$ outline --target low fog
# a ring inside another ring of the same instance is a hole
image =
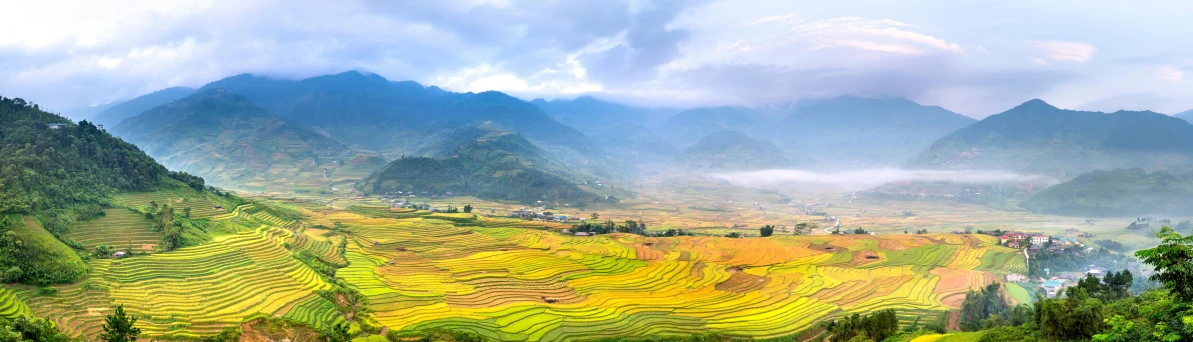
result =
[[[916,181],[920,182],[947,181],[959,183],[1033,182],[1038,185],[1051,186],[1060,181],[1052,177],[1020,174],[1005,171],[987,170],[906,170],[889,168],[834,172],[817,172],[785,169],[716,173],[712,174],[713,177],[725,180],[735,185],[756,188],[773,187],[787,185],[812,184],[833,186],[848,190],[854,190],[871,188],[887,183],[903,181]]]

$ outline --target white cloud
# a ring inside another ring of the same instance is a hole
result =
[[[1171,65],[1162,65],[1157,67],[1156,66],[1155,75],[1156,78],[1167,82],[1176,83],[1182,83],[1184,74],[1182,69],[1179,67]]]
[[[1056,41],[1031,41],[1027,43],[1037,55],[1031,62],[1039,64],[1047,64],[1053,62],[1067,62],[1084,63],[1090,61],[1096,49],[1093,45],[1080,42]]]

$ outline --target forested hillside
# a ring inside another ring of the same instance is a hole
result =
[[[75,124],[63,117],[43,111],[19,98],[12,99],[0,97],[0,214],[15,213],[30,213],[35,211],[80,204],[104,204],[115,191],[145,191],[153,189],[170,173],[135,146],[112,136],[86,121]]]
[[[0,268],[5,282],[19,282],[41,285],[76,281],[86,273],[86,266],[74,249],[86,249],[76,242],[68,245],[63,238],[74,221],[93,219],[104,214],[102,209],[113,201],[112,195],[119,191],[150,191],[168,187],[189,187],[198,192],[205,188],[204,179],[183,173],[169,171],[133,145],[112,136],[87,121],[73,123],[63,117],[49,113],[19,98],[0,98],[0,216]]]

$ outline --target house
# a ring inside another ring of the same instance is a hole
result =
[[[1033,235],[1032,234],[1031,239],[1032,244],[1037,245],[1041,245],[1045,244],[1050,241],[1050,236],[1046,235]]]
[[[563,229],[561,232],[561,234],[571,234],[570,230],[568,229]]]
[[[1007,247],[1013,248],[1017,248],[1015,249],[1021,248],[1020,242],[1018,241],[1011,241],[1005,245],[1007,245]]]
[[[122,258],[126,256],[126,252],[120,251],[122,252],[117,252],[113,253],[111,257],[114,259],[117,259]]]
[[[1021,241],[1026,239],[1025,235],[1021,233],[1007,233],[1009,234],[1004,234],[1000,236],[1001,243],[1006,244],[1012,241]]]
[[[1065,286],[1063,285],[1065,284],[1063,280],[1048,280],[1043,283],[1042,287],[1047,292],[1047,297],[1052,298],[1056,296]]]
[[[48,124],[48,128],[56,130],[62,128],[66,127],[67,125],[63,123],[51,123],[53,124]]]
[[[1025,276],[1020,274],[1006,274],[1005,278],[1007,282],[1025,282],[1029,279]]]
[[[97,129],[102,131],[106,131],[104,125],[100,124],[101,125],[96,125]]]
[[[572,235],[576,236],[590,236],[591,234],[587,232],[577,232]]]
[[[1076,238],[1068,236],[1059,236],[1057,237],[1052,237],[1051,240],[1054,245],[1061,245],[1065,246],[1080,245]]]

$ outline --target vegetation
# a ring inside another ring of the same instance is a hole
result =
[[[748,169],[771,168],[791,168],[804,167],[814,164],[812,160],[803,154],[788,152],[767,141],[756,139],[739,132],[731,131],[711,133],[701,139],[677,157],[678,161],[687,167],[713,169]]]
[[[605,196],[582,190],[577,184],[580,177],[569,172],[561,164],[517,134],[493,130],[489,128],[467,128],[455,132],[443,142],[424,148],[424,154],[433,157],[405,157],[399,158],[367,178],[361,185],[361,189],[370,194],[408,192],[433,195],[469,195],[491,200],[509,200],[525,203],[535,203],[539,201],[573,203],[592,201],[608,201]]]
[[[136,341],[141,332],[141,330],[135,326],[137,321],[137,317],[126,314],[123,305],[119,305],[114,312],[106,317],[102,335],[98,336],[99,340],[107,342],[131,342]]]
[[[1161,171],[1149,173],[1140,169],[1119,169],[1110,171],[1095,171],[1080,175],[1070,181],[1050,187],[1033,195],[1030,199],[1021,203],[1021,206],[1034,212],[1087,217],[1125,217],[1152,214],[1183,215],[1193,215],[1193,174],[1177,174]]]

